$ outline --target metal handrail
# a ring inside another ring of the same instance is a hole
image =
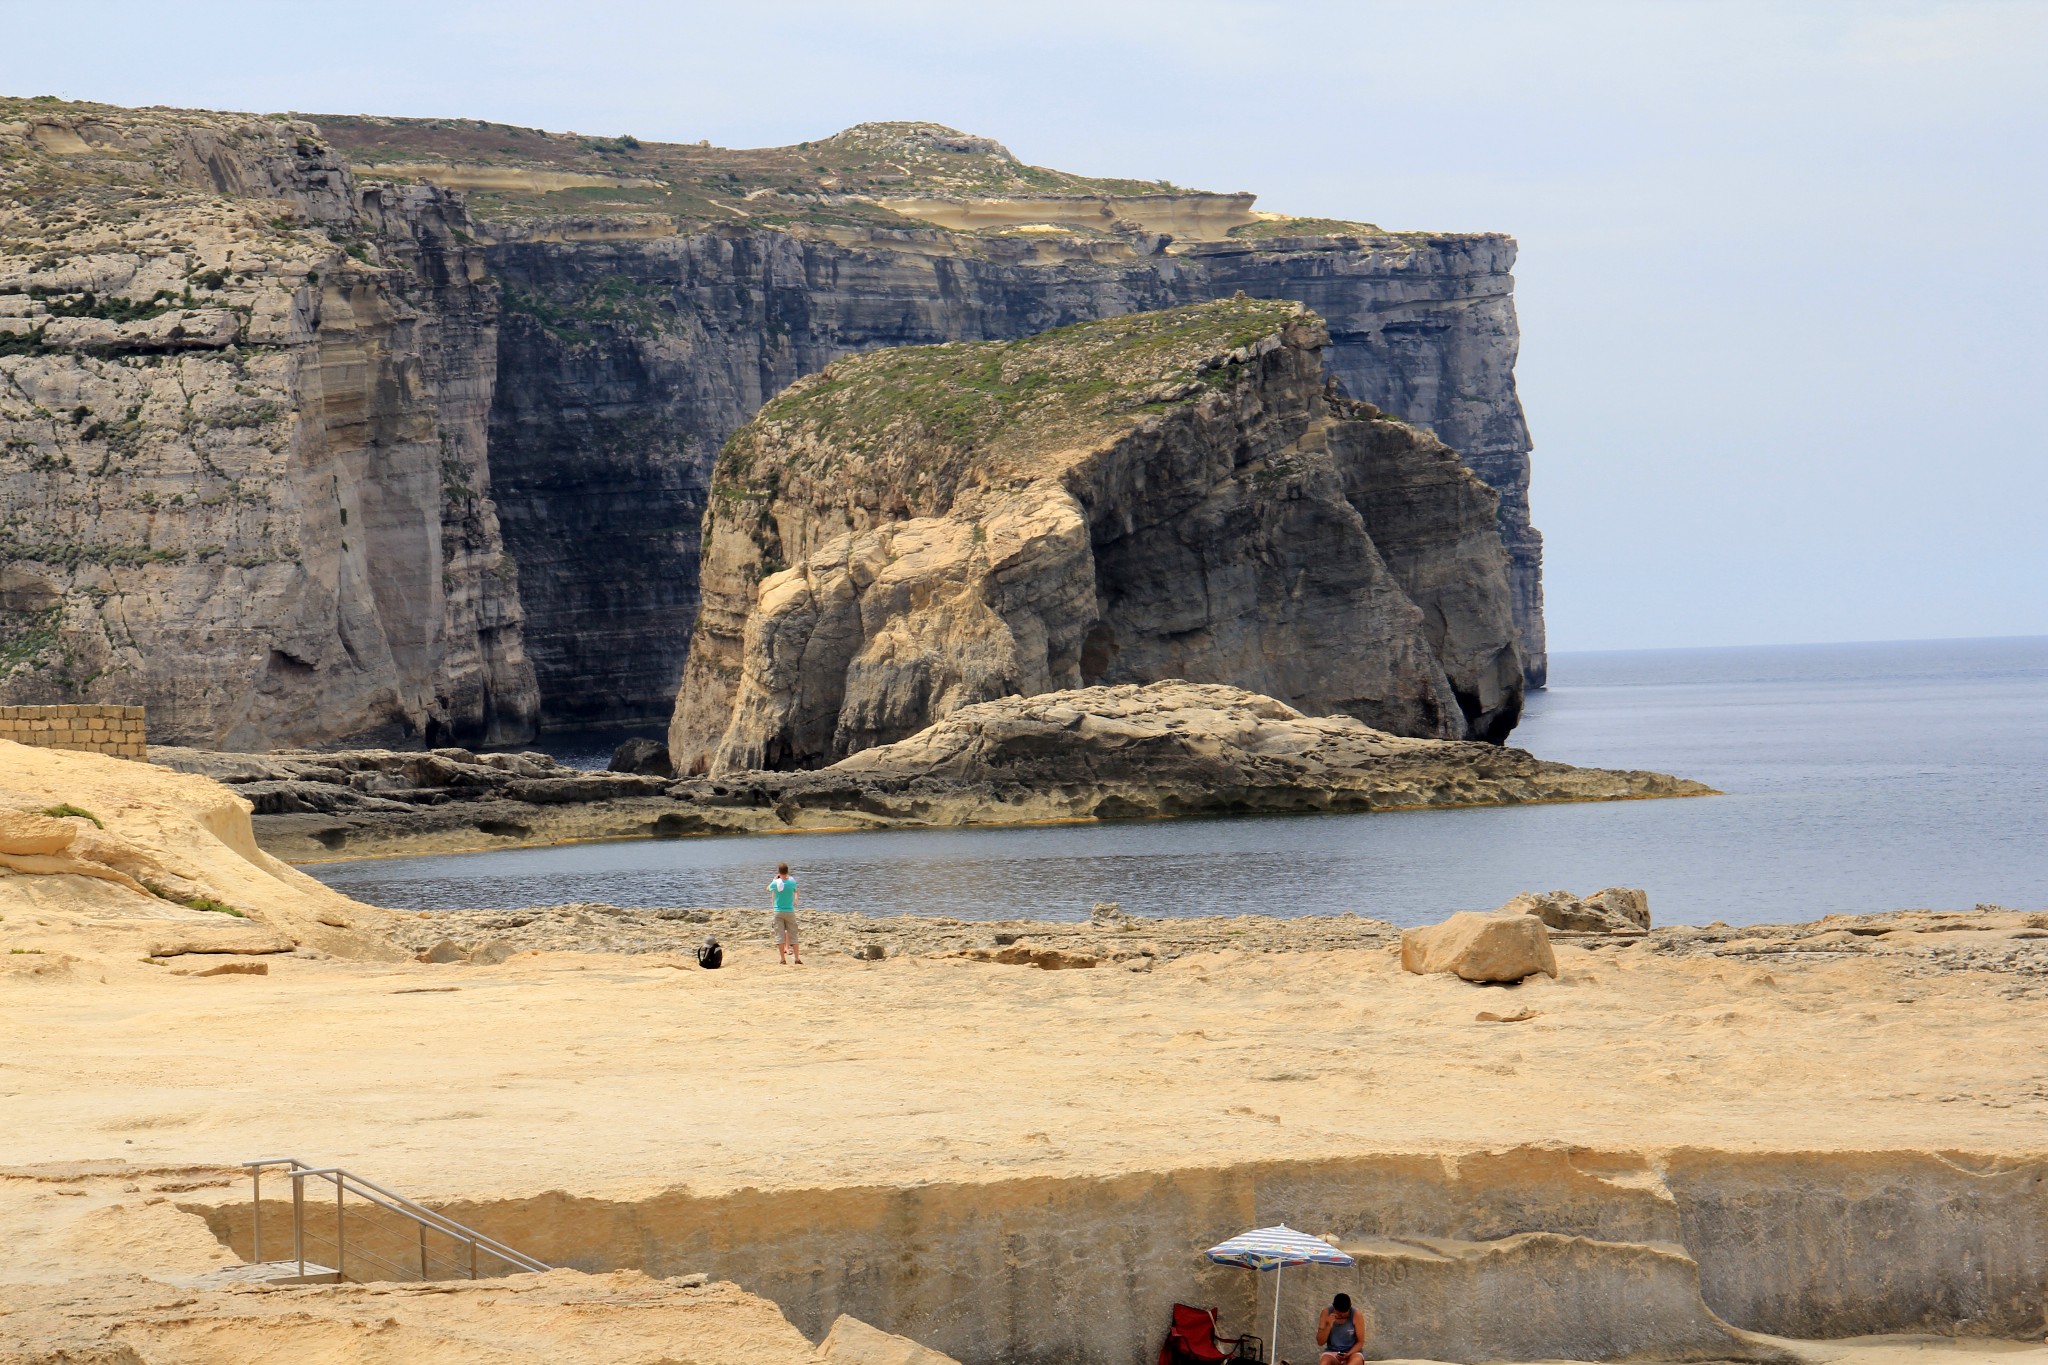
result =
[[[347,1252],[345,1199],[348,1193],[415,1223],[419,1232],[420,1280],[428,1279],[430,1257],[426,1233],[436,1231],[468,1247],[468,1278],[477,1279],[479,1251],[512,1266],[515,1271],[546,1272],[549,1266],[427,1207],[339,1167],[315,1167],[295,1157],[274,1157],[240,1163],[252,1175],[252,1261],[262,1263],[261,1179],[265,1168],[285,1166],[284,1175],[292,1182],[293,1250],[302,1277],[305,1273],[307,1231],[304,1182],[309,1179],[327,1179],[335,1188],[335,1239],[335,1271],[338,1282],[347,1280],[344,1262]],[[357,1256],[394,1270],[399,1268],[380,1256],[358,1249]],[[314,1233],[315,1241],[328,1241]]]
[[[314,1168],[298,1163],[298,1168],[288,1174],[295,1179],[318,1177],[340,1185],[344,1182],[360,1198],[487,1251],[516,1265],[529,1260],[522,1254],[437,1212],[366,1180],[342,1168]]]
[[[357,1196],[476,1247],[523,1269],[545,1271],[549,1267],[432,1209],[340,1167],[314,1168],[296,1158],[273,1158],[245,1164],[260,1181],[260,1167],[285,1163],[294,1169],[288,1173],[295,1181],[310,1177],[321,1177],[338,1184],[345,1182]]]

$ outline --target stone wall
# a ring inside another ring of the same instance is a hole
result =
[[[146,761],[145,707],[121,705],[53,705],[49,706],[0,706],[0,738],[30,746],[98,753],[140,761]]]

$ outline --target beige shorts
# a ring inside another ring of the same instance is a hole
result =
[[[792,911],[776,911],[774,915],[774,936],[778,942],[785,938],[793,942],[797,940],[797,920],[796,913]]]

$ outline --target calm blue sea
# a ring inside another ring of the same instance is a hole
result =
[[[1702,780],[1728,793],[1717,798],[1435,812],[1128,822],[1085,826],[635,841],[328,864],[307,869],[350,894],[385,905],[420,909],[538,905],[580,900],[667,906],[757,904],[776,860],[790,860],[817,908],[980,918],[1083,918],[1098,899],[1152,915],[1343,913],[1348,910],[1410,924],[1499,903],[1521,890],[1645,886],[1657,922],[1762,922],[1911,907],[2048,906],[2048,637],[2011,639],[1553,655],[1551,689],[1536,696],[1513,742],[1547,758],[1591,765],[1658,769]]]

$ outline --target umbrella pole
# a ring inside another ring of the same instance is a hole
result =
[[[1284,1264],[1276,1266],[1275,1300],[1272,1331],[1271,1360],[1277,1363],[1281,1359],[1278,1346],[1278,1324],[1280,1303],[1281,1277],[1284,1273]]]

